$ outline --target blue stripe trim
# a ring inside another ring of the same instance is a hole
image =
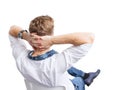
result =
[[[36,56],[32,56],[32,53],[35,51],[30,51],[28,54],[28,58],[32,60],[38,61],[43,60],[47,58],[52,56],[53,55],[58,53],[54,50],[51,50],[49,51],[44,54]]]

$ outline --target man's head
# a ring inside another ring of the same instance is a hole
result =
[[[47,16],[39,16],[33,19],[30,23],[29,27],[29,31],[30,33],[34,33],[40,36],[51,35],[53,34],[54,25],[54,21],[51,17],[46,15]]]

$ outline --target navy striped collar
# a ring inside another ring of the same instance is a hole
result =
[[[51,50],[49,51],[44,54],[36,56],[32,56],[32,55],[34,51],[30,51],[28,54],[28,58],[32,60],[38,61],[43,60],[47,58],[52,56],[53,55],[58,53],[54,50]]]

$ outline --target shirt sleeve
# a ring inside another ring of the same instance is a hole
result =
[[[83,44],[79,46],[73,46],[68,48],[61,53],[56,55],[56,61],[57,65],[56,63],[57,66],[56,66],[58,70],[58,72],[62,72],[62,73],[69,69],[72,65],[78,61],[87,54],[92,45],[93,44]]]
[[[12,37],[14,36],[9,35],[9,38],[12,50],[12,53],[15,59],[17,59],[20,54],[25,50],[26,50],[26,46],[24,42],[22,42],[24,41],[18,38]]]

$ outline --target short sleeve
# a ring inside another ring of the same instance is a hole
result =
[[[12,50],[13,55],[16,60],[20,54],[27,49],[26,48],[24,41],[23,43],[23,40],[16,38],[10,35],[9,34],[9,38]]]
[[[91,47],[93,45],[91,44],[83,44],[79,46],[73,46],[69,48],[62,52],[65,52],[68,58],[69,57],[71,59],[71,63],[75,63],[76,62],[86,55]]]
[[[78,61],[87,54],[92,45],[93,44],[83,44],[79,46],[72,46],[68,48],[61,53],[56,55],[56,59],[55,57],[56,61],[56,64],[57,62],[56,66],[58,70],[58,72],[62,72],[62,73],[69,69],[72,65]]]

